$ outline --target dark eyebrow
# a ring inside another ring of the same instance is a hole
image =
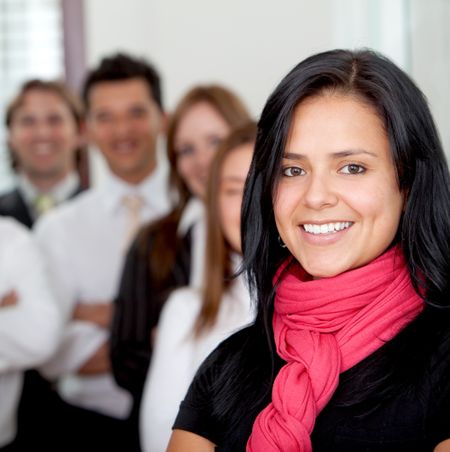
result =
[[[375,153],[362,149],[355,149],[351,150],[346,150],[338,152],[332,153],[329,155],[334,158],[340,158],[357,155],[361,154],[365,154],[376,158],[378,157]],[[306,159],[306,156],[302,154],[293,152],[286,152],[282,157],[289,160],[302,160]]]
[[[362,154],[368,155],[377,158],[377,154],[374,153],[363,149],[355,149],[353,150],[347,150],[339,152],[333,153],[332,154],[333,157],[338,158]]]

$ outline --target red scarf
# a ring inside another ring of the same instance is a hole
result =
[[[272,401],[256,418],[247,446],[247,452],[277,451],[290,452],[308,452],[312,450],[310,436],[317,416],[329,401],[338,386],[340,373],[350,368],[368,356],[393,337],[419,314],[424,304],[422,299],[414,290],[402,253],[398,247],[393,247],[368,265],[339,275],[335,277],[309,281],[304,281],[305,273],[298,264],[284,263],[275,276],[275,281],[280,280],[276,291],[273,324],[275,341],[278,353],[287,363],[281,369],[274,382],[272,390]]]

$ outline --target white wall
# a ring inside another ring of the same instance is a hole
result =
[[[182,95],[192,86],[198,83],[218,82],[227,85],[240,95],[256,118],[270,93],[289,69],[309,54],[332,47],[333,39],[331,0],[280,0],[276,2],[269,0],[188,0],[85,0],[88,66],[96,65],[102,56],[120,50],[124,50],[147,58],[157,66],[163,78],[163,89],[166,108],[170,111]],[[104,163],[98,154],[93,152],[91,163],[93,184],[103,183],[105,171]]]
[[[280,0],[276,2],[269,0],[188,0],[162,0],[158,1],[140,0],[88,0],[86,4],[88,43],[88,59],[90,64],[96,63],[102,55],[120,49],[125,49],[147,57],[157,65],[164,77],[164,89],[167,107],[172,108],[181,95],[195,83],[215,81],[223,83],[235,89],[247,103],[254,114],[258,114],[268,95],[284,74],[296,63],[311,53],[328,48],[332,45],[333,37],[330,0],[313,1],[307,0]]]
[[[182,94],[194,84],[213,81],[225,84],[237,91],[257,118],[266,99],[277,83],[296,63],[312,53],[336,47],[372,47],[385,53],[411,74],[428,97],[448,154],[450,150],[450,129],[447,124],[450,113],[450,61],[448,49],[450,42],[450,0],[286,0],[100,0],[85,0],[88,66],[97,64],[102,56],[122,49],[152,60],[163,76],[166,108],[172,109]],[[94,181],[101,179],[101,165],[97,160],[94,164]]]
[[[438,127],[449,161],[450,161],[450,25],[450,0],[433,0],[425,2],[421,0],[412,0],[410,13],[411,55],[411,73],[427,97]]]

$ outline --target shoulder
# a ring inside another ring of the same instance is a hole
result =
[[[22,198],[19,191],[17,189],[13,189],[13,190],[7,192],[0,195],[0,209],[8,209],[14,206],[18,200],[21,200]]]
[[[448,379],[448,375],[450,375],[450,309],[446,309],[444,312],[440,313],[440,325],[435,326],[438,331],[435,350],[431,358],[431,366],[432,374],[439,380],[443,378],[448,380],[449,392],[450,390],[450,379]]]
[[[229,367],[231,362],[236,355],[242,351],[242,349],[249,340],[252,335],[254,326],[248,326],[236,332],[220,343],[211,353],[202,364],[197,373],[196,378],[205,381],[214,382],[219,381],[216,376],[223,375],[224,370]]]
[[[251,326],[234,334],[221,343],[217,347],[206,359],[198,370],[179,409],[173,428],[188,431],[204,437],[216,444],[222,444],[230,425],[229,417],[227,408],[231,408],[231,418],[242,420],[242,411],[236,411],[233,403],[222,402],[229,399],[222,397],[222,392],[226,392],[228,398],[239,383],[235,379],[230,377],[228,370],[230,362],[242,344],[246,342],[251,334]],[[241,432],[242,423],[235,429],[231,429],[230,436],[234,438],[240,435],[235,432]],[[245,426],[252,425],[244,422]],[[230,448],[226,450],[236,450]]]
[[[26,226],[31,227],[33,222],[29,208],[25,200],[22,195],[18,189],[15,189],[0,196],[0,215],[13,217]]]
[[[160,327],[169,324],[173,325],[174,322],[180,323],[180,326],[185,325],[192,326],[199,312],[201,305],[201,295],[200,291],[190,287],[184,287],[175,290],[171,293],[164,306],[161,314],[160,323]]]

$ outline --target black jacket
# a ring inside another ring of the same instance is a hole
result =
[[[170,273],[167,283],[164,288],[156,290],[153,283],[149,265],[149,255],[154,242],[154,235],[145,237],[144,246],[140,235],[135,241],[128,252],[123,271],[118,295],[115,301],[114,314],[111,332],[111,358],[113,374],[118,385],[129,391],[134,399],[134,410],[138,409],[152,353],[151,333],[158,322],[162,308],[171,292],[175,289],[189,284],[191,253],[191,230],[181,240],[176,256],[175,263]]]

